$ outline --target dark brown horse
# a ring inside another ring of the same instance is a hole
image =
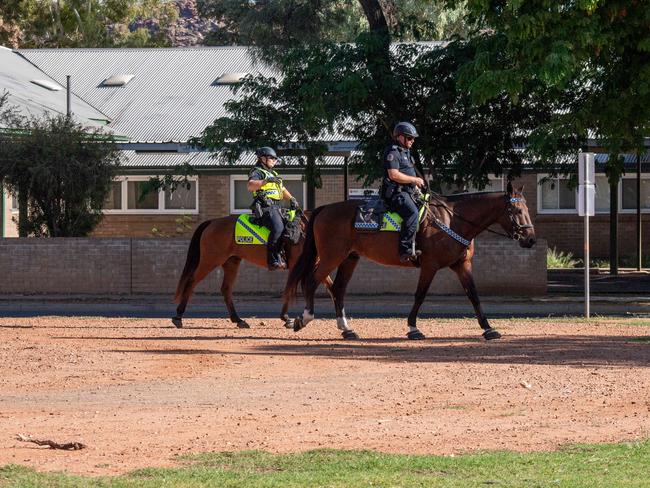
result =
[[[413,306],[408,317],[409,339],[421,339],[425,337],[416,327],[417,314],[437,271],[448,266],[457,275],[474,308],[485,339],[501,338],[500,333],[491,327],[481,307],[472,274],[473,239],[493,224],[499,224],[511,238],[518,240],[521,247],[530,248],[536,241],[523,193],[523,187],[515,192],[509,183],[507,192],[494,192],[463,194],[447,197],[439,197],[431,202],[416,238],[417,246],[422,252],[419,262],[420,274]],[[327,205],[316,209],[309,223],[303,253],[291,271],[284,296],[289,299],[295,296],[298,285],[302,284],[306,305],[302,316],[296,317],[293,330],[298,331],[314,318],[314,295],[319,283],[334,270],[338,268],[332,289],[338,325],[344,338],[357,339],[357,334],[348,327],[344,309],[344,294],[361,255],[383,265],[409,267],[417,266],[412,263],[400,263],[398,252],[398,232],[358,232],[353,225],[358,202],[348,201]]]
[[[235,224],[239,216],[235,215],[206,221],[200,224],[193,234],[188,251],[185,265],[176,290],[175,301],[178,305],[176,315],[171,321],[178,328],[182,328],[182,317],[195,287],[215,269],[221,265],[224,271],[221,290],[231,321],[241,328],[249,328],[249,324],[237,314],[233,301],[233,288],[242,259],[261,267],[267,267],[267,249],[265,245],[240,245],[235,242]],[[304,236],[297,244],[285,246],[286,257],[289,270],[293,267],[302,252]],[[289,302],[285,297],[280,317],[288,328],[293,328],[293,320],[288,317]],[[332,281],[327,275],[323,281],[328,291],[331,289]],[[308,215],[301,214],[301,226],[307,221]]]

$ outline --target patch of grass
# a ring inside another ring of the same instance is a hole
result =
[[[568,268],[573,268],[578,267],[581,263],[580,259],[575,258],[573,254],[569,252],[565,252],[559,251],[555,248],[549,248],[547,251],[547,269]]]
[[[376,486],[387,487],[482,487],[488,485],[514,487],[543,487],[550,486],[598,488],[603,487],[634,487],[647,486],[647,467],[650,461],[650,441],[610,445],[574,446],[559,451],[527,454],[508,452],[484,452],[453,457],[385,454],[369,451],[318,450],[295,454],[273,454],[257,451],[230,453],[211,453],[181,458],[189,465],[174,469],[150,469],[140,470],[121,477],[86,478],[57,474],[43,474],[27,468],[13,465],[0,468],[0,487],[79,487],[94,486],[110,488],[125,487],[131,488],[176,487],[358,487]]]

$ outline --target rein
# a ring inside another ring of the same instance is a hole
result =
[[[506,210],[510,219],[513,230],[510,235],[497,231],[493,230],[488,227],[484,229],[494,234],[510,239],[519,241],[524,237],[522,231],[528,229],[533,228],[533,226],[529,224],[520,224],[516,221],[512,211],[512,204],[517,203],[522,201],[522,198],[514,197],[509,197]],[[429,204],[437,207],[441,207],[451,215],[456,217],[460,220],[471,225],[476,228],[482,228],[482,226],[465,218],[453,209],[449,207],[439,194],[433,193],[434,196],[437,203],[431,202]],[[435,221],[440,227],[441,223],[444,227],[448,227],[437,220],[434,216]],[[448,231],[443,228],[446,233]]]

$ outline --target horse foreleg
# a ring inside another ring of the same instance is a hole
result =
[[[408,324],[409,330],[407,334],[407,338],[413,340],[420,340],[425,338],[424,334],[417,328],[417,315],[421,306],[425,299],[432,281],[435,276],[437,270],[426,266],[422,266],[415,295],[414,303],[408,317]]]
[[[345,314],[344,303],[344,299],[347,286],[359,261],[359,256],[355,254],[351,254],[340,264],[334,281],[331,294],[334,302],[337,320],[337,327],[341,332],[344,339],[358,339],[359,337],[354,330],[348,327],[347,319]]]
[[[236,279],[241,261],[241,258],[236,256],[232,256],[222,265],[224,272],[221,289],[221,292],[228,311],[230,320],[240,328],[250,328],[250,325],[246,321],[241,319],[235,310],[233,298],[233,291],[234,283]]]
[[[497,339],[501,337],[501,334],[490,326],[487,318],[482,309],[472,274],[472,265],[470,260],[466,259],[458,262],[450,267],[457,275],[467,295],[473,306],[478,321],[480,326],[484,331],[483,336],[486,340]]]

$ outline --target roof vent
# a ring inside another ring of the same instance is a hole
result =
[[[218,78],[214,81],[213,85],[227,85],[240,83],[245,77],[250,74],[246,72],[225,72]]]
[[[131,74],[117,74],[109,77],[102,82],[102,86],[112,87],[123,86],[127,84],[133,79],[135,75]]]
[[[56,83],[52,81],[43,79],[34,79],[29,81],[39,86],[47,89],[53,91],[59,91],[63,89],[63,87]]]

